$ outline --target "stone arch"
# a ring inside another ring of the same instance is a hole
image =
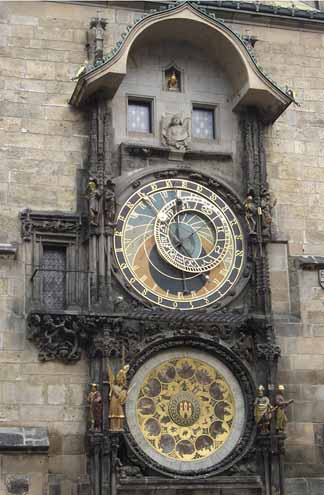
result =
[[[234,90],[231,96],[232,110],[236,111],[246,107],[257,107],[264,122],[269,123],[274,121],[286,108],[292,101],[291,97],[276,85],[263,73],[241,38],[222,22],[202,11],[194,5],[186,2],[174,8],[159,11],[144,17],[138,21],[134,25],[112,51],[102,62],[81,76],[76,85],[70,103],[76,106],[80,106],[91,96],[99,91],[110,97],[114,95],[127,72],[127,63],[129,54],[133,47],[141,43],[148,43],[166,34],[172,39],[188,40],[197,45],[202,49],[208,49],[217,63],[223,68],[232,84]]]

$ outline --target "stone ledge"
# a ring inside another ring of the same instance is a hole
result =
[[[301,268],[309,269],[324,268],[324,256],[320,256],[304,255],[306,256],[301,256],[293,257],[298,264]]]
[[[47,453],[49,448],[49,441],[47,429],[42,427],[0,427],[0,453],[5,452],[10,452]]]
[[[263,488],[263,484],[260,477],[251,475],[253,476],[220,476],[216,478],[190,479],[190,486],[192,490],[209,490],[236,489],[250,489],[252,494],[261,494]],[[118,491],[121,491],[129,489],[140,490],[181,490],[188,491],[188,481],[181,479],[168,479],[157,477],[150,477],[148,478],[119,478],[117,487]]]
[[[17,251],[17,247],[15,244],[7,243],[0,243],[0,258],[2,259],[15,258],[16,256]]]
[[[225,161],[232,160],[233,154],[229,152],[206,150],[192,149],[182,152],[178,151],[174,151],[168,148],[157,146],[138,144],[139,143],[123,142],[121,146],[122,153],[127,153],[133,156],[138,156],[142,158],[156,157],[160,157],[173,160],[206,160]]]
[[[286,478],[286,495],[322,495],[324,492],[324,478],[320,477],[312,478],[304,477],[306,478]]]

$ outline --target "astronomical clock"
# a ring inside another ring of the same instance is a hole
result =
[[[236,214],[223,197],[209,187],[187,178],[170,178],[155,180],[150,179],[129,196],[121,206],[117,219],[117,224],[114,234],[114,251],[122,280],[136,297],[165,309],[185,311],[192,311],[206,308],[221,300],[232,291],[241,277],[245,259],[245,249],[242,227]]]
[[[139,2],[138,13],[118,12],[117,20],[135,17],[110,52],[104,54],[104,43],[110,42],[122,28],[105,19],[100,16],[91,19],[86,48],[91,63],[81,66],[70,102],[89,122],[88,162],[78,172],[77,212],[33,212],[27,208],[20,214],[30,276],[27,286],[32,310],[28,313],[29,338],[36,343],[41,361],[56,360],[71,364],[85,357],[89,363],[89,381],[86,392],[87,424],[87,478],[82,495],[126,495],[143,492],[153,495],[161,489],[192,495],[202,492],[240,495],[283,494],[282,434],[270,429],[269,412],[275,399],[276,371],[280,350],[276,344],[273,326],[267,248],[271,238],[272,208],[276,203],[269,189],[264,144],[265,129],[294,101],[262,73],[253,53],[255,38],[234,33],[229,25],[217,19],[219,6],[211,9],[196,2]]]
[[[189,340],[191,330],[179,340],[179,335],[187,333],[188,321],[195,321],[203,325],[205,318],[235,299],[246,284],[247,249],[244,220],[239,200],[227,187],[205,175],[182,169],[169,169],[164,171],[137,174],[130,183],[122,179],[116,182],[117,211],[113,240],[115,276],[130,298],[137,301],[137,307],[147,308],[147,316],[160,315],[161,322],[166,316],[168,320],[166,331],[160,337],[159,345],[145,353],[145,358],[140,351],[131,367],[128,397],[125,403],[126,425],[126,438],[137,455],[157,471],[170,476],[193,477],[200,473],[211,475],[224,469],[247,448],[252,436],[251,425],[247,436],[247,424],[251,406],[252,381],[248,371],[231,350],[218,346],[201,332],[198,338]],[[175,323],[179,318],[183,322],[179,332]],[[237,376],[238,371],[245,381],[243,388]]]

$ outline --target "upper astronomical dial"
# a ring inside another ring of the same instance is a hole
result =
[[[186,272],[199,273],[210,271],[221,263],[230,247],[231,239],[228,225],[223,214],[213,203],[198,195],[192,193],[187,196],[180,196],[166,204],[158,214],[155,222],[154,233],[156,244],[159,252],[166,261],[177,268]],[[203,248],[203,238],[206,244],[210,243],[210,248],[207,253]],[[193,218],[194,222],[187,222]]]
[[[133,193],[122,207],[117,219],[117,224],[114,234],[114,248],[117,261],[124,277],[130,287],[143,297],[153,303],[168,308],[186,310],[202,308],[211,304],[225,296],[236,283],[241,273],[244,262],[244,248],[242,231],[239,222],[231,209],[218,194],[194,181],[179,179],[161,179],[147,184]]]

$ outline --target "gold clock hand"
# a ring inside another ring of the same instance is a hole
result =
[[[183,239],[183,242],[189,239],[195,234],[199,232],[201,230],[205,228],[206,228],[206,224],[202,226],[196,230],[195,229],[192,233],[191,231],[191,234]]]
[[[183,270],[180,270],[182,275],[183,286],[183,290],[184,294],[189,294],[189,292],[186,284],[185,273]],[[189,252],[186,249],[181,243],[177,237],[173,232],[170,232],[174,239],[175,238],[178,242],[178,246],[181,246],[187,255],[189,257],[193,259]],[[204,273],[198,273],[197,275],[201,277],[207,282],[209,281],[209,275],[208,275]]]
[[[148,195],[144,194],[141,196],[144,201],[150,206],[154,209],[154,211],[158,214],[159,212]]]

